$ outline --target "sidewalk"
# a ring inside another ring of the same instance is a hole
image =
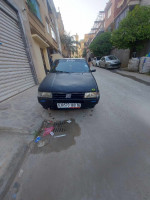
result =
[[[0,104],[0,199],[2,199],[4,194],[12,180],[15,175],[15,172],[18,168],[28,148],[28,145],[34,137],[34,132],[39,129],[44,119],[48,118],[49,116],[48,112],[41,107],[37,100],[37,90],[38,86],[35,86],[5,101]]]
[[[123,76],[126,77],[127,77],[136,81],[144,84],[148,86],[150,86],[150,76],[145,74],[141,74],[137,72],[133,72],[127,71],[121,68],[119,69],[117,69],[113,71],[113,72]]]

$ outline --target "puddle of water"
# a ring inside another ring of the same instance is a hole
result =
[[[68,123],[67,120],[61,121],[54,121],[56,122],[49,121],[45,121],[40,131],[41,141],[41,145],[38,144],[33,141],[31,144],[30,148],[31,154],[47,153],[56,152],[60,152],[60,151],[68,149],[70,146],[75,145],[76,141],[75,142],[75,137],[80,136],[81,132],[79,125],[76,123],[74,119],[71,119],[71,123]],[[42,136],[44,131],[44,128],[48,128],[50,127],[52,126],[54,127],[53,134],[54,132],[54,136],[48,135],[44,137]]]

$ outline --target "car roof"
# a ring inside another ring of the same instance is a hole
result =
[[[59,60],[86,60],[83,58],[59,58],[61,59],[56,59]]]

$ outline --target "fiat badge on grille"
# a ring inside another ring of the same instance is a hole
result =
[[[66,98],[71,98],[71,94],[66,94]]]

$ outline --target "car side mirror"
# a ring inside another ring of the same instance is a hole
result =
[[[90,72],[96,72],[96,69],[92,69],[94,70],[90,70]]]

